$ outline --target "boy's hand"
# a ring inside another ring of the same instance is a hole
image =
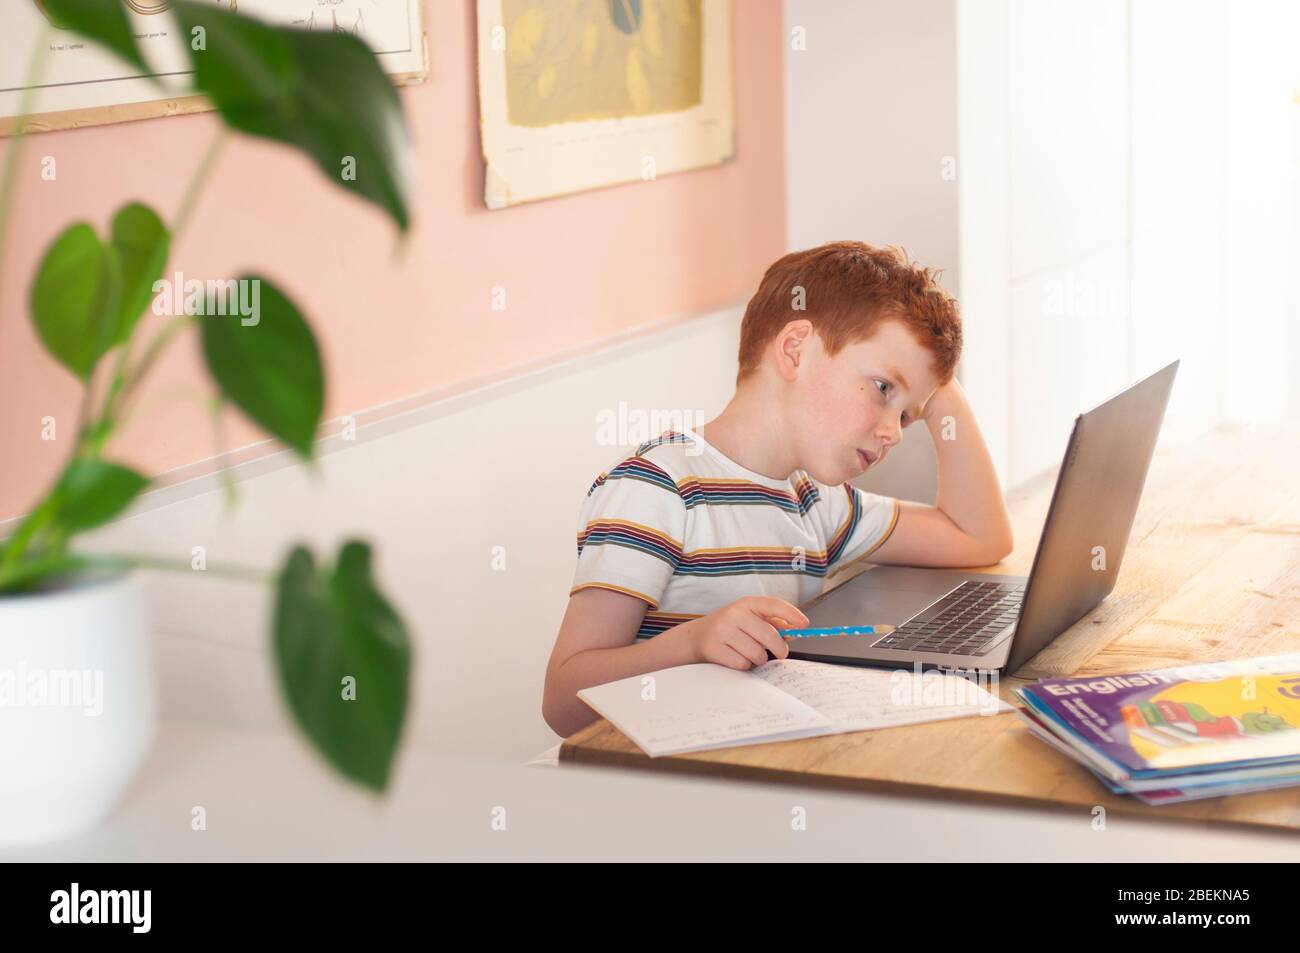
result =
[[[680,627],[688,640],[692,656],[699,662],[710,662],[739,670],[746,670],[767,663],[769,651],[776,659],[786,658],[790,650],[776,629],[806,627],[810,621],[797,607],[777,597],[749,596],[738,600],[712,613],[690,621]]]
[[[921,421],[928,421],[935,416],[936,411],[949,406],[955,401],[960,401],[964,396],[964,392],[955,377],[953,380],[937,389],[924,407],[920,411],[917,419]]]
[[[995,467],[963,388],[955,379],[936,390],[916,419],[924,419],[934,445],[938,464],[939,489],[934,506],[904,500],[899,502],[899,514],[893,533],[871,554],[872,563],[912,566],[941,566],[947,568],[992,565],[1002,560],[1014,549],[1013,533]]]

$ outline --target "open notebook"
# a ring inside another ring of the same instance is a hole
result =
[[[865,730],[1014,710],[979,684],[955,674],[847,667],[787,659],[771,661],[746,673],[712,664],[691,664],[633,677],[579,691],[578,697],[613,724],[651,757],[726,747]]]

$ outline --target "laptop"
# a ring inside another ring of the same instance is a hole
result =
[[[1179,362],[1174,362],[1075,419],[1029,577],[941,569],[875,566],[802,607],[814,628],[889,624],[896,628],[888,634],[842,634],[787,639],[790,658],[869,666],[941,668],[1013,673],[1103,600],[1115,585]]]

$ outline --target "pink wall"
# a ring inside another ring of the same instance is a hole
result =
[[[174,248],[169,268],[193,277],[232,277],[253,268],[275,279],[297,300],[315,327],[327,362],[327,419],[591,343],[645,322],[705,311],[749,297],[767,265],[785,251],[781,0],[746,0],[734,19],[737,161],[723,166],[491,212],[484,208],[478,124],[473,0],[430,0],[425,7],[431,66],[427,84],[401,91],[416,146],[415,228],[403,257],[395,258],[393,232],[381,215],[328,185],[312,167],[283,149],[241,138],[228,142],[189,230]],[[118,205],[138,197],[169,219],[218,125],[209,114],[36,135],[27,142],[6,262],[0,263],[0,519],[24,512],[59,467],[75,425],[78,390],[72,377],[42,352],[25,308],[31,278],[46,245],[65,225],[83,217],[102,230]],[[154,474],[211,456],[215,445],[203,402],[209,392],[193,337],[178,341],[140,401],[138,414],[110,447],[110,456]],[[232,418],[224,426],[227,450],[261,439],[257,431]],[[41,156],[57,159],[57,181],[40,180]],[[41,418],[56,417],[59,440],[41,440]],[[491,310],[491,288],[507,288],[508,310]]]

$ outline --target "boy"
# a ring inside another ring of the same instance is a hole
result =
[[[598,717],[575,696],[579,689],[677,665],[707,661],[743,670],[789,654],[777,629],[808,625],[798,606],[820,594],[825,577],[858,560],[916,566],[970,567],[997,563],[1012,550],[1012,531],[991,459],[955,372],[962,344],[957,304],[936,284],[934,272],[909,262],[900,251],[844,241],[786,255],[769,267],[742,320],[736,393],[721,415],[696,430],[668,431],[596,478],[581,509],[575,581],[546,675],[542,714],[555,732],[567,737]],[[924,420],[936,446],[940,487],[935,507],[866,493],[845,482],[881,462],[915,421]]]

